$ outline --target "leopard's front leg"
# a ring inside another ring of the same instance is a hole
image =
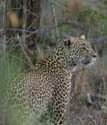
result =
[[[55,125],[64,125],[64,122],[66,118],[67,109],[70,95],[71,82],[71,78],[68,79],[68,78],[64,79],[63,78],[61,85],[59,86],[57,85],[54,91],[54,98],[53,103],[54,117],[54,121]]]

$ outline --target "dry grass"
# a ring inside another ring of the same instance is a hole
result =
[[[71,96],[69,114],[68,120],[68,124],[71,125],[107,125],[107,70],[107,65],[105,65],[106,68],[104,68],[102,67],[102,63],[99,62],[101,61],[97,61],[96,66],[95,66],[91,69],[90,70],[83,67],[80,68],[74,75],[72,81],[73,87],[72,85]],[[86,95],[90,95],[91,101],[93,102],[90,102],[89,97]]]

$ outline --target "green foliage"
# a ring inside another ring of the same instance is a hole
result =
[[[87,24],[90,28],[92,25],[93,29],[95,29],[96,32],[94,34],[98,36],[99,35],[106,35],[107,31],[107,22],[106,24],[107,20],[107,16],[106,13],[102,12],[103,10],[104,9],[100,9],[100,7],[96,9],[91,8],[91,6],[86,6],[86,5],[82,7],[80,12],[78,13],[77,17],[77,21],[82,23],[86,26]]]
[[[7,90],[9,90],[9,85],[13,83],[13,80],[15,83],[15,79],[20,75],[22,75],[19,73],[23,72],[23,67],[24,69],[25,65],[27,65],[24,60],[22,55],[19,51],[9,52],[10,51],[3,53],[1,57],[0,58],[0,100],[3,100],[1,101],[0,102],[0,115],[4,113],[3,117],[5,118],[6,117],[8,121],[7,120],[8,124],[9,125],[33,125],[37,124],[38,125],[42,125],[41,120],[40,122],[37,116],[35,116],[35,114],[31,112],[32,113],[28,116],[27,117],[24,113],[25,107],[21,107],[21,105],[18,105],[20,106],[16,108],[16,106],[14,104],[8,103],[10,105],[5,105],[6,102],[4,102],[5,100]],[[49,121],[45,121],[47,125],[49,124],[50,125]],[[6,111],[6,115],[5,113]]]
[[[73,15],[71,14],[74,12],[69,11],[68,4],[71,1],[67,0],[53,0],[53,3],[55,7],[56,11],[56,15],[58,23],[63,22],[75,22],[79,25],[76,28],[71,25],[73,24],[64,24],[58,27],[58,29],[60,36],[63,36],[64,33],[73,35],[77,36],[79,34],[83,33],[87,35],[89,33],[89,29],[91,31],[89,35],[90,38],[99,38],[100,35],[102,37],[107,35],[107,8],[106,3],[107,5],[107,0],[101,0],[97,6],[93,8],[92,6],[86,5],[81,6],[79,12]],[[26,65],[28,65],[22,55],[22,52],[18,50],[13,50],[15,51],[9,52],[12,50],[10,50],[6,52],[2,52],[2,50],[0,47],[0,98],[1,100],[4,98],[8,83],[9,84],[21,71],[22,73]],[[55,27],[51,32],[49,36],[49,40],[43,40],[41,43],[41,45],[46,53],[48,53],[48,47],[52,47],[56,45],[56,28]],[[102,70],[107,69],[107,59],[106,57],[107,53],[104,53],[103,52],[103,56],[101,58],[101,68],[104,69]],[[15,31],[14,40],[10,42],[8,48],[14,46],[14,43],[16,47],[16,44],[20,41],[16,42],[15,39],[16,32]],[[100,76],[96,76],[98,77],[92,81],[92,87],[96,87],[96,85],[100,80],[97,78]],[[2,18],[3,10],[1,6],[0,7],[0,27],[2,27]],[[51,11],[47,14],[51,20],[54,18],[52,12],[51,14],[52,9],[50,6]],[[37,60],[38,59],[34,59],[38,56],[37,54],[37,50],[35,50],[35,54],[33,58],[36,64]],[[42,119],[42,122],[49,122],[47,121],[48,115],[47,117]],[[36,119],[34,123],[38,125],[41,125]],[[15,122],[17,121],[17,114],[14,114],[13,112],[13,116],[16,117]],[[2,38],[0,38],[0,46],[2,46]],[[10,0],[9,7],[10,8],[11,8],[10,3],[11,5],[12,0]],[[48,29],[49,24],[50,25],[48,20],[47,27]],[[84,102],[83,98],[82,97],[81,102]],[[82,29],[81,30],[81,25],[84,28]],[[14,123],[10,124],[13,125],[14,125]],[[1,106],[1,102],[0,101],[0,105]],[[50,0],[49,0],[50,2],[52,1]],[[105,50],[106,52],[107,52],[107,50]],[[1,108],[0,106],[0,110],[1,110]],[[51,13],[50,15],[48,14]],[[56,24],[51,24],[54,25]],[[57,14],[58,12],[58,16]],[[11,46],[10,44],[11,42]]]
[[[1,54],[0,61],[0,95],[2,98],[4,93],[5,95],[5,92],[7,84],[9,84],[9,80],[10,81],[20,72],[21,72],[23,65],[24,67],[24,62],[21,56],[16,52],[3,52],[5,53]]]

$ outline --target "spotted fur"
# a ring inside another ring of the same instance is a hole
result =
[[[96,55],[91,46],[89,42],[82,36],[83,37],[77,38],[71,37],[63,41],[44,61],[36,65],[34,69],[31,71],[26,73],[20,74],[20,75],[11,85],[11,96],[10,100],[13,99],[13,101],[16,105],[18,104],[23,105],[21,106],[25,108],[24,109],[29,111],[28,114],[32,112],[36,113],[37,114],[41,114],[48,110],[47,109],[50,105],[52,112],[52,122],[56,125],[63,125],[64,123],[65,115],[67,110],[67,106],[69,99],[71,87],[71,82],[72,74],[76,68],[78,64],[83,64],[88,66],[96,57]]]

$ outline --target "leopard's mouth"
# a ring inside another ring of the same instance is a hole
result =
[[[96,58],[88,59],[90,58],[85,58],[81,60],[81,62],[80,60],[78,64],[81,64],[86,66],[87,67],[91,67],[95,64],[96,60]],[[72,72],[75,72],[78,66],[79,65],[75,65],[72,70]]]
[[[96,60],[96,58],[92,58],[89,64],[87,65],[89,66],[93,66],[95,64]]]
[[[75,71],[80,63],[81,66],[81,64],[86,66],[87,67],[93,67],[93,66],[95,63],[97,59],[96,56],[92,56],[91,58],[87,57],[82,57],[84,58],[80,59],[78,63],[73,63],[73,67],[72,72],[76,72]]]
[[[93,65],[96,61],[96,58],[94,57],[91,58],[93,59],[86,58],[82,59],[81,62],[83,65],[88,65],[89,66]]]
[[[86,59],[82,59],[81,62],[82,64],[86,65],[90,63],[91,62],[89,58],[84,58]]]

